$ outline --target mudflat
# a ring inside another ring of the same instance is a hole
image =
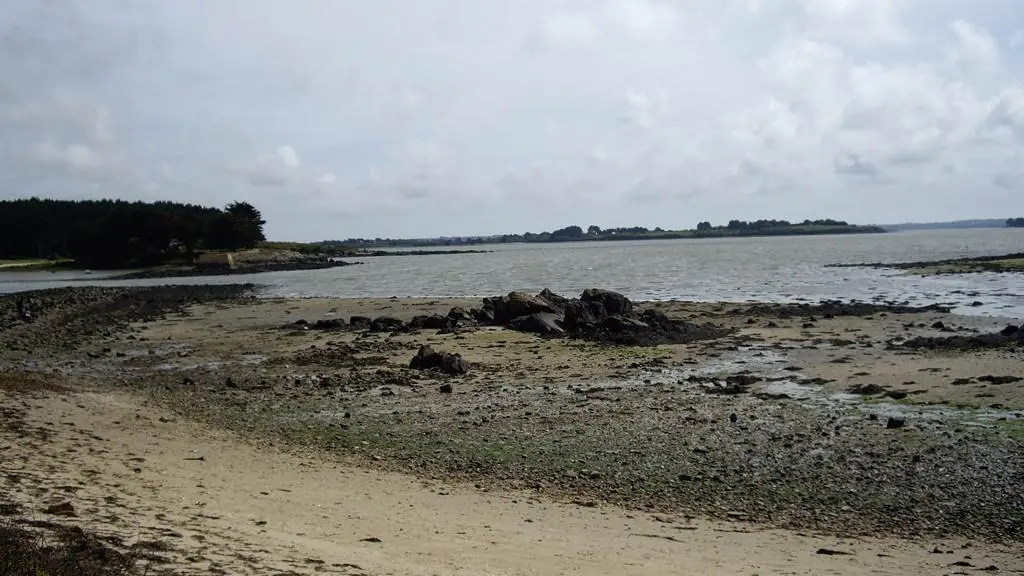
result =
[[[631,303],[646,315],[701,328],[705,337],[682,343],[630,346],[590,337],[543,335],[465,320],[434,330],[409,326],[482,307],[479,300],[411,299],[255,299],[242,287],[180,287],[160,289],[90,289],[30,294],[33,322],[0,315],[5,421],[12,459],[3,490],[25,510],[39,510],[61,498],[75,507],[78,522],[113,532],[141,525],[152,540],[168,529],[180,534],[162,556],[187,570],[308,571],[333,564],[340,573],[723,573],[752,572],[919,573],[990,568],[1021,571],[1024,534],[1024,356],[1007,319],[977,318],[891,305],[774,305],[677,302]],[[409,367],[422,346],[460,356],[457,374]],[[386,319],[369,327],[351,318]]]

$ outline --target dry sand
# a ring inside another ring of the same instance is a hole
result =
[[[61,501],[71,502],[80,517],[67,520],[131,541],[169,541],[174,549],[157,553],[182,572],[242,574],[319,573],[393,575],[704,574],[968,574],[993,565],[1002,573],[1024,573],[1024,555],[1019,547],[1004,547],[957,541],[911,541],[891,539],[849,539],[631,513],[615,508],[588,508],[542,501],[526,493],[480,491],[468,486],[429,484],[413,477],[357,468],[324,457],[251,444],[220,431],[177,419],[135,396],[107,391],[65,393],[40,391],[0,392],[0,400],[25,418],[20,434],[4,427],[2,470],[16,499],[33,510]],[[846,555],[819,555],[821,548],[850,553]]]

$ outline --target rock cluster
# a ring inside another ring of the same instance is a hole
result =
[[[721,337],[729,334],[731,330],[711,325],[699,325],[670,318],[657,309],[638,310],[630,300],[620,293],[601,289],[587,289],[577,298],[565,298],[546,289],[535,295],[515,291],[503,296],[483,298],[481,307],[469,310],[459,307],[452,308],[447,315],[417,315],[407,323],[392,317],[365,318],[353,316],[347,324],[341,319],[319,320],[312,324],[300,321],[303,327],[321,330],[362,330],[397,333],[413,330],[430,330],[451,331],[476,326],[501,326],[514,330],[552,337],[565,336],[619,345],[648,345],[684,343]]]
[[[484,299],[483,308],[474,315],[485,323],[504,326],[516,330],[550,336],[563,335],[613,344],[630,345],[649,345],[683,343],[720,337],[728,334],[730,330],[710,325],[699,325],[669,318],[659,310],[649,309],[639,312],[631,301],[620,293],[599,289],[587,289],[577,298],[565,298],[546,289],[535,296],[515,291],[505,296]]]

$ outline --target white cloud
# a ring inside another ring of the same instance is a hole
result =
[[[992,71],[998,69],[1000,65],[1000,51],[996,41],[987,31],[963,20],[956,20],[949,26],[957,41],[948,53],[953,63],[969,73],[977,70],[984,71]]]
[[[61,146],[52,141],[43,141],[36,144],[30,151],[30,157],[41,163],[57,167],[68,168],[85,171],[96,171],[102,169],[106,164],[101,154],[88,146],[83,144],[74,144],[66,146]]]
[[[322,190],[324,186],[334,185],[335,179],[334,174],[328,171],[309,169],[303,166],[298,153],[293,147],[286,145],[281,145],[272,153],[262,155],[251,165],[237,170],[245,175],[249,183],[256,187],[290,188],[293,193],[301,194],[310,189]]]
[[[899,220],[1024,212],[1024,195],[1017,197],[1024,146],[1024,56],[1018,49],[1024,17],[1014,0],[967,2],[912,0],[577,0],[501,2],[382,0],[378,2],[167,2],[136,9],[117,1],[21,3],[0,26],[0,172],[4,194],[73,193],[152,197],[158,194],[219,205],[239,198],[255,201],[267,217],[272,236],[322,238],[338,234],[333,219],[341,210],[354,215],[343,235],[435,234],[522,230],[582,223],[682,226],[734,218],[831,216],[851,220]]]

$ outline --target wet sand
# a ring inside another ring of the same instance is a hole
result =
[[[226,462],[215,487],[202,478],[202,499],[181,481],[146,492],[152,511],[136,499],[120,512],[180,531],[188,519],[153,521],[172,502],[200,502],[218,510],[216,522],[193,513],[188,521],[222,534],[197,555],[237,569],[241,564],[216,552],[232,545],[227,531],[250,509],[267,517],[238,533],[265,566],[302,565],[301,555],[360,566],[370,573],[410,573],[411,558],[428,558],[435,571],[464,557],[478,573],[665,573],[761,571],[931,573],[957,561],[964,542],[973,541],[971,566],[1021,570],[1024,511],[1024,384],[1024,359],[1018,346],[972,351],[905,350],[898,343],[917,336],[988,333],[1003,328],[1010,320],[959,316],[938,312],[813,317],[794,307],[678,302],[639,304],[676,318],[733,329],[728,336],[710,341],[649,347],[611,346],[576,339],[546,338],[498,327],[398,332],[309,330],[317,320],[391,316],[401,319],[480,305],[477,299],[253,299],[226,292],[214,301],[169,298],[157,314],[118,317],[118,325],[82,333],[62,317],[7,329],[2,359],[14,381],[36,378],[59,384],[64,393],[34,391],[30,401],[11,384],[4,402],[24,404],[25,419],[42,422],[50,412],[69,415],[45,421],[52,439],[76,432],[67,422],[88,422],[88,428],[158,467],[110,474],[117,463],[82,436],[75,445],[16,442],[29,477],[45,477],[43,470],[78,466],[96,470],[104,485],[143,489],[125,479],[171,477],[194,463],[179,458],[186,444]],[[320,507],[337,528],[313,530],[317,518],[277,504],[263,508],[258,484],[286,471],[303,506]],[[409,360],[423,344],[462,355],[470,364],[470,374],[455,377],[409,369]],[[9,481],[5,487],[31,506],[54,494]],[[853,557],[814,554],[818,547],[843,549],[854,548]],[[358,541],[357,532],[382,538],[386,551]],[[535,555],[514,559],[513,547],[536,546]],[[681,554],[692,561],[684,571],[667,562]],[[454,514],[461,529],[440,526]],[[81,518],[96,523],[101,506]],[[387,494],[356,505],[359,495]],[[255,457],[251,442],[273,457]],[[234,466],[261,464],[247,475]]]

